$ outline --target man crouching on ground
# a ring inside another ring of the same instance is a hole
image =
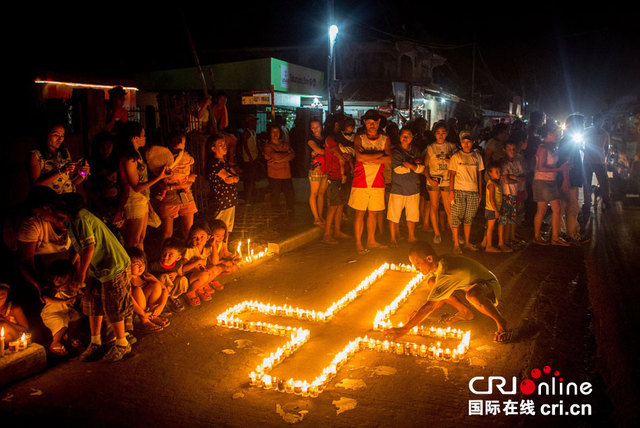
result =
[[[448,322],[473,319],[474,315],[453,293],[457,290],[464,290],[466,298],[478,311],[494,320],[497,326],[497,330],[494,337],[495,342],[509,342],[512,334],[511,330],[507,330],[507,323],[496,307],[501,294],[501,288],[496,276],[480,263],[470,258],[459,255],[446,255],[439,257],[428,243],[421,241],[416,241],[410,249],[409,259],[418,271],[428,276],[428,284],[430,291],[428,301],[419,309],[411,315],[409,320],[401,327],[397,327],[386,330],[386,335],[393,339],[403,336],[446,302],[451,305],[459,311],[447,319]]]

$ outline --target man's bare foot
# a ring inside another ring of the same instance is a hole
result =
[[[331,236],[329,235],[325,235],[321,241],[322,243],[329,244],[338,244],[338,241]]]
[[[474,319],[475,315],[473,313],[469,311],[468,313],[464,313],[458,312],[454,314],[444,314],[441,318],[441,322],[446,323],[453,323],[459,321],[468,321]]]
[[[414,237],[409,237],[407,242],[409,243],[413,243],[417,241],[418,240]]]
[[[368,247],[371,248],[388,248],[388,246],[384,245],[374,241],[375,242],[369,243],[367,243]]]
[[[338,233],[334,233],[334,237],[338,239],[343,239],[350,238],[350,236],[344,233],[340,232]]]

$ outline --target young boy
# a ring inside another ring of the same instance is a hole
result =
[[[168,296],[168,292],[165,286],[146,270],[147,263],[145,253],[136,247],[129,247],[127,252],[131,260],[131,291],[134,313],[137,314],[140,320],[142,330],[147,333],[160,331],[169,325],[168,319],[159,316],[166,304]]]
[[[72,263],[67,260],[56,260],[47,268],[51,286],[44,289],[43,299],[45,303],[41,313],[43,324],[51,331],[52,339],[49,349],[53,354],[61,356],[69,354],[62,342],[68,331],[72,333],[76,331],[82,316],[74,307],[78,299],[82,294],[82,290],[77,287],[73,280],[75,269]],[[73,339],[71,343],[74,348],[80,348],[82,344],[79,340]]]
[[[501,297],[501,286],[496,276],[484,266],[473,259],[457,255],[446,255],[439,257],[430,245],[425,242],[418,241],[412,245],[409,254],[409,259],[418,271],[428,276],[426,280],[428,289],[431,290],[427,302],[410,316],[409,320],[401,327],[397,327],[386,330],[386,336],[395,339],[407,333],[415,326],[419,324],[433,312],[445,304],[451,304],[458,312],[448,318],[446,322],[451,322],[474,319],[474,314],[454,293],[459,290],[463,291],[468,302],[481,313],[491,318],[496,323],[496,331],[494,335],[494,342],[505,343],[511,341],[513,332],[507,328],[507,322],[496,307]]]
[[[501,175],[503,199],[502,209],[499,221],[499,227],[504,227],[504,240],[507,247],[512,249],[516,244],[515,231],[522,198],[521,192],[525,181],[525,174],[523,166],[517,155],[517,142],[512,140],[508,140],[505,146],[505,152],[506,156],[503,162],[501,170]]]
[[[189,284],[188,279],[183,273],[182,267],[184,262],[183,257],[184,249],[180,242],[174,238],[169,238],[163,243],[159,260],[152,263],[150,270],[167,289],[168,293],[168,303],[172,311],[177,312],[182,312],[185,308],[181,302],[180,296],[188,291]]]
[[[449,163],[450,187],[450,200],[452,205],[451,214],[451,223],[454,246],[453,253],[462,254],[462,250],[459,245],[459,235],[458,231],[460,224],[463,224],[465,248],[474,251],[478,250],[469,242],[472,222],[479,206],[480,196],[482,183],[481,174],[484,169],[482,156],[473,150],[473,141],[471,135],[468,131],[461,131],[460,136],[461,150],[452,155]]]
[[[325,171],[328,177],[327,195],[328,207],[326,215],[325,232],[322,242],[329,244],[338,244],[338,238],[345,238],[349,236],[341,232],[341,227],[344,205],[347,203],[350,191],[350,165],[348,161],[349,156],[342,153],[336,138],[338,137],[328,136],[325,141]],[[353,131],[352,126],[348,128],[342,130],[349,133]]]
[[[95,361],[101,353],[102,347],[101,332],[102,322],[105,317],[112,327],[116,338],[115,343],[104,356],[104,360],[110,362],[120,361],[133,350],[126,334],[125,321],[132,314],[131,291],[131,276],[130,259],[120,242],[107,226],[90,212],[83,208],[84,202],[82,195],[75,193],[60,194],[60,203],[52,207],[56,220],[68,225],[68,231],[73,247],[79,258],[79,263],[73,280],[79,284],[86,284],[82,302],[83,313],[88,316],[91,333],[91,343],[80,356],[80,361]]]
[[[500,216],[503,199],[502,189],[500,181],[501,167],[496,163],[491,163],[487,169],[488,179],[486,186],[485,203],[485,216],[487,223],[486,235],[484,240],[486,252],[497,252],[504,251],[503,231],[504,227],[499,225],[499,248],[493,247],[493,232],[496,221]]]
[[[415,226],[420,216],[420,176],[424,171],[425,167],[420,158],[420,151],[411,144],[414,136],[412,130],[404,127],[400,133],[400,144],[392,150],[392,156],[391,167],[392,173],[391,186],[387,210],[391,239],[391,247],[397,247],[397,238],[401,214],[404,209],[407,225],[409,242],[416,242]]]

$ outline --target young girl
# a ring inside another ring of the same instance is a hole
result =
[[[486,252],[498,252],[503,251],[504,244],[503,239],[503,228],[499,228],[499,249],[493,246],[493,233],[495,224],[500,215],[502,203],[502,191],[500,181],[500,175],[501,169],[499,165],[493,164],[487,168],[489,179],[485,187],[486,191],[485,202],[485,217],[487,221],[487,225],[486,234],[484,240]]]
[[[174,164],[171,169],[173,174],[170,178],[165,178],[164,183],[166,190],[159,205],[159,213],[162,223],[161,228],[163,241],[173,236],[174,228],[174,220],[179,217],[181,221],[183,236],[186,237],[193,223],[194,214],[198,211],[194,199],[191,188],[196,179],[197,175],[193,173],[194,159],[189,153],[185,151],[186,137],[183,133],[175,133],[169,140],[169,148],[173,156]]]
[[[225,222],[229,226],[229,230],[233,229],[235,214],[235,209],[237,202],[237,184],[239,180],[238,174],[229,164],[226,159],[227,151],[227,145],[223,136],[218,134],[214,134],[207,139],[207,144],[210,149],[210,157],[208,175],[213,202],[213,209],[215,213],[215,219],[219,219]]]
[[[52,286],[45,289],[43,299],[45,303],[40,315],[45,326],[51,331],[52,339],[49,349],[52,353],[60,356],[69,354],[62,341],[68,334],[72,336],[77,329],[81,316],[74,306],[82,293],[73,281],[75,269],[72,263],[67,260],[56,260],[49,267],[48,272]],[[83,344],[76,338],[70,344],[78,350]]]
[[[568,243],[559,237],[560,219],[560,194],[556,180],[558,172],[563,172],[568,165],[566,163],[561,166],[558,166],[559,159],[556,141],[560,133],[560,129],[556,125],[548,124],[541,128],[540,135],[543,139],[536,152],[536,161],[533,184],[532,183],[533,198],[537,205],[537,209],[534,218],[534,243],[541,245],[548,245],[549,243],[541,237],[541,228],[543,220],[547,210],[547,205],[550,205],[552,210],[552,235],[551,244],[561,246],[569,246]]]
[[[441,236],[439,226],[439,202],[441,198],[451,226],[451,205],[446,199],[447,194],[451,190],[449,184],[449,172],[450,158],[456,151],[456,146],[452,143],[446,141],[447,135],[446,123],[442,122],[435,125],[433,131],[436,141],[427,147],[424,161],[430,210],[429,214],[434,233],[433,243],[437,244],[441,243]],[[425,219],[425,224],[428,223]]]
[[[460,136],[462,150],[452,155],[449,163],[451,214],[452,235],[454,246],[454,253],[461,255],[462,251],[460,247],[458,230],[461,223],[463,224],[465,248],[473,251],[477,250],[470,242],[470,234],[472,222],[479,205],[482,182],[481,174],[484,169],[483,160],[479,153],[473,151],[473,141],[470,133],[463,131]]]
[[[123,216],[125,220],[125,247],[136,247],[143,250],[143,242],[145,237],[149,215],[149,197],[150,187],[162,179],[172,176],[167,167],[156,177],[150,180],[148,179],[147,165],[139,150],[146,145],[145,130],[138,122],[128,122],[125,126],[123,131],[126,139],[124,151],[120,159],[119,174],[123,190],[121,194],[119,211],[114,220],[116,224]]]
[[[324,226],[325,222],[323,218],[324,200],[328,184],[328,176],[325,170],[325,139],[322,134],[322,125],[320,120],[315,119],[310,122],[311,136],[307,143],[311,150],[311,162],[308,175],[310,182],[310,189],[309,204],[314,220],[314,224],[320,226]]]
[[[131,260],[131,293],[134,312],[139,316],[141,323],[142,330],[147,333],[160,331],[169,325],[169,320],[160,316],[166,304],[168,296],[167,288],[151,274],[146,269],[147,264],[145,252],[135,247],[129,247],[127,252]]]
[[[200,305],[200,299],[207,301],[211,299],[211,294],[224,288],[217,280],[220,275],[227,274],[237,271],[237,265],[240,260],[237,255],[231,254],[228,250],[226,241],[228,237],[226,226],[221,220],[214,220],[210,229],[207,225],[194,225],[190,234],[191,246],[185,249],[183,272],[189,279],[189,290],[186,294],[187,302],[192,306]]]

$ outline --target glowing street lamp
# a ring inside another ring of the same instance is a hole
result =
[[[339,31],[337,26],[335,25],[331,25],[329,28],[329,33],[330,43],[333,45],[335,42],[335,40]]]

